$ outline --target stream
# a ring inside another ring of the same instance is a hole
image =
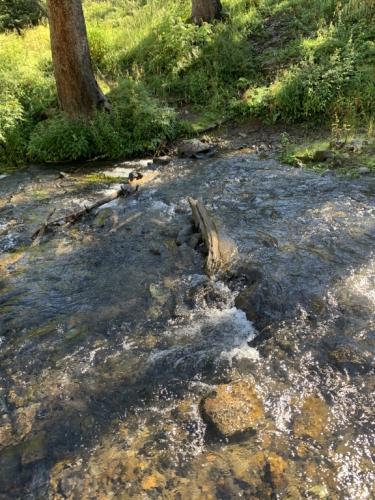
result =
[[[134,196],[116,199],[72,225],[66,224],[46,234],[39,245],[32,246],[30,238],[54,207],[56,219],[108,194],[133,170],[144,172],[154,169],[146,161],[60,167],[70,175],[60,179],[57,167],[34,167],[0,178],[0,499],[107,499],[116,498],[157,499],[280,499],[374,499],[374,425],[375,279],[374,250],[375,181],[369,176],[354,180],[284,166],[274,158],[262,159],[255,154],[239,151],[204,160],[175,159],[168,165],[159,167],[158,175],[142,186]],[[262,415],[255,431],[221,435],[202,412],[202,402],[219,386],[244,381],[257,393]],[[204,274],[205,255],[195,235],[189,233],[191,214],[187,200],[189,196],[202,200],[222,231],[234,240],[239,250],[226,274],[210,281]]]

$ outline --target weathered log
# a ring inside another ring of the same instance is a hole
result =
[[[195,225],[200,231],[208,252],[205,269],[208,276],[212,277],[218,272],[227,268],[232,261],[237,252],[236,244],[231,239],[223,237],[220,233],[215,223],[208,213],[202,202],[189,197],[188,201],[191,208]]]

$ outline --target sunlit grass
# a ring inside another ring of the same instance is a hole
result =
[[[225,18],[223,22],[197,27],[189,21],[191,0],[85,0],[84,6],[93,65],[100,85],[105,92],[112,94],[124,79],[130,79],[144,86],[151,95],[174,107],[189,106],[198,117],[199,124],[210,121],[214,117],[258,116],[268,121],[329,123],[335,119],[367,127],[375,113],[375,28],[375,5],[373,0],[354,1],[314,0],[308,3],[302,0],[223,0]],[[0,140],[4,146],[0,150],[0,161],[24,162],[30,135],[43,114],[54,114],[57,104],[51,60],[48,25],[23,30],[21,37],[15,33],[0,35]]]

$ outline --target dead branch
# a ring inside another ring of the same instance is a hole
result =
[[[131,181],[127,184],[122,185],[119,189],[95,202],[79,210],[59,218],[51,221],[50,219],[55,210],[52,211],[42,225],[31,237],[33,241],[32,246],[39,244],[41,239],[45,232],[54,227],[61,226],[68,224],[73,224],[80,220],[84,216],[98,208],[122,196],[129,196],[138,192],[139,187],[154,179],[158,175],[158,171],[153,171]]]
[[[127,196],[137,192],[138,190],[138,185],[134,188],[127,185],[122,185],[120,189],[99,200],[84,208],[57,219],[50,221],[51,216],[55,210],[49,215],[43,224],[32,236],[33,242],[32,246],[35,246],[36,239],[41,239],[45,232],[51,228],[68,224],[73,224],[92,211],[122,196]]]

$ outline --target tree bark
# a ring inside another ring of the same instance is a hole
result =
[[[90,117],[96,108],[108,109],[109,105],[96,80],[93,72],[88,44],[86,27],[81,0],[47,0],[51,40],[51,46],[54,71],[60,108],[73,117],[81,116]]]
[[[222,6],[220,0],[192,0],[192,18],[195,23],[199,25],[203,22],[210,22],[216,19],[220,19],[222,15]]]

